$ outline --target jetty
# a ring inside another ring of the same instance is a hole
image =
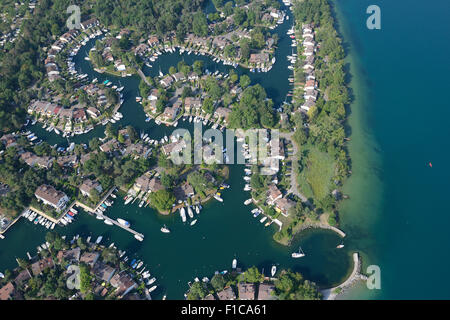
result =
[[[96,215],[97,215],[104,218],[102,219],[109,221],[113,224],[131,233],[135,236],[139,236],[140,238],[144,239],[144,235],[132,229],[121,224],[115,220],[112,219],[102,213],[96,213]]]

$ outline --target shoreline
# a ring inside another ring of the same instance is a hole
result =
[[[359,256],[358,252],[354,252],[352,256],[353,256],[353,260],[354,264],[352,272],[346,280],[339,285],[331,288],[326,289],[322,289],[321,292],[323,295],[323,300],[335,300],[338,296],[351,289],[356,282],[366,280],[367,278],[365,275],[361,274],[361,266],[362,262]]]

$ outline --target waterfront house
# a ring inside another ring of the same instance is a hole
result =
[[[59,263],[62,263],[63,259],[67,262],[70,263],[78,263],[80,259],[81,251],[80,247],[76,247],[76,248],[68,250],[62,250],[58,251],[57,255],[57,259]]]
[[[35,193],[36,198],[44,203],[44,204],[49,205],[56,209],[58,212],[64,209],[69,200],[68,196],[64,192],[57,190],[52,186],[44,184],[38,187]]]
[[[158,98],[158,91],[157,89],[153,89],[150,91],[150,95],[146,98],[151,101],[156,101]]]
[[[137,287],[137,285],[128,274],[122,272],[114,275],[110,281],[111,285],[116,289],[117,294],[121,296],[125,296],[128,293],[133,289]]]
[[[273,205],[277,199],[278,199],[282,198],[282,194],[280,190],[278,189],[276,185],[272,184],[270,185],[269,185],[267,193],[268,197],[267,198],[267,202],[269,205]]]
[[[181,102],[178,102],[171,106],[164,109],[163,117],[168,121],[174,121],[181,109]]]
[[[102,262],[98,262],[94,267],[92,271],[95,276],[102,281],[109,282],[112,278],[116,270],[116,269]]]
[[[73,112],[72,116],[73,120],[77,123],[79,123],[83,122],[87,120],[87,118],[85,110],[82,108],[78,108],[80,109],[74,109]]]
[[[231,112],[231,109],[224,107],[220,107],[215,110],[214,115],[216,117],[219,119],[223,119],[224,123],[226,124],[228,120],[229,116]]]
[[[172,84],[174,80],[170,75],[167,75],[167,76],[163,78],[160,82],[163,87],[166,88],[170,87]]]
[[[89,115],[90,116],[95,119],[97,119],[100,115],[100,114],[99,110],[93,107],[89,107],[86,111]]]
[[[268,284],[262,283],[263,284],[259,284],[258,295],[257,299],[260,300],[274,300],[277,298],[273,295],[275,288],[276,287],[272,284]]]
[[[96,264],[99,258],[100,254],[96,252],[84,252],[81,256],[80,261],[92,267]]]
[[[29,279],[30,280],[32,276],[28,269],[29,268],[26,268],[20,272],[16,277],[14,280],[14,284],[19,287],[22,287],[24,283],[27,283]]]
[[[269,54],[267,53],[258,53],[256,54],[251,54],[250,56],[249,63],[258,64],[263,64],[269,61]]]
[[[287,217],[289,214],[289,210],[295,206],[295,202],[289,199],[285,198],[280,198],[275,201],[275,210],[283,215]]]
[[[274,157],[267,157],[263,159],[263,166],[260,171],[261,174],[264,175],[272,175],[277,174],[277,173],[279,170],[279,159],[278,159]]]
[[[147,41],[148,45],[153,46],[158,44],[159,42],[159,40],[157,36],[151,36]]]
[[[31,167],[36,166],[40,168],[44,168],[47,169],[51,168],[52,164],[53,164],[54,158],[47,156],[42,156],[40,157],[30,152],[25,152],[20,155],[21,160],[28,164]]]
[[[80,23],[82,29],[85,30],[95,26],[97,26],[99,25],[99,21],[95,18],[90,18],[92,19],[89,19]]]
[[[313,90],[307,89],[309,90],[305,90],[304,96],[306,102],[306,100],[311,100],[316,101],[318,93],[318,91],[313,89]]]
[[[147,157],[151,149],[148,148],[148,147],[141,143],[138,143],[134,144],[130,144],[125,150],[123,154],[124,157],[127,156],[131,155],[135,157],[135,158],[140,157],[148,158]],[[130,142],[128,139],[127,141],[130,143]]]
[[[75,39],[79,32],[77,29],[72,29],[62,35],[60,38],[61,41],[66,43],[70,42]]]
[[[284,160],[285,158],[285,153],[284,144],[282,140],[278,139],[273,139],[269,142],[269,146],[270,148],[269,153],[271,156],[272,157],[279,160]]]
[[[176,82],[180,81],[184,81],[186,79],[185,75],[181,72],[178,72],[172,75],[172,76],[175,81]]]
[[[188,80],[193,81],[198,79],[198,75],[194,72],[190,72],[188,75]]]
[[[218,292],[217,295],[220,301],[221,300],[236,300],[236,296],[233,290],[229,285],[228,287],[226,287],[221,291]]]
[[[90,197],[93,190],[97,190],[100,195],[103,190],[101,184],[97,181],[89,179],[85,179],[79,189],[83,196]]]
[[[317,85],[317,82],[314,80],[307,80],[304,87],[304,90],[312,90],[316,89]]]
[[[303,53],[306,57],[311,56],[314,54],[314,46],[306,46],[304,47],[304,51]]]
[[[106,142],[100,146],[100,150],[107,153],[110,152],[116,148],[118,144],[117,141],[112,139]]]
[[[11,134],[5,134],[7,135],[3,135],[0,139],[0,142],[2,142],[6,148],[12,147],[17,145],[17,140],[15,135]]]
[[[186,112],[191,112],[191,110],[196,109],[200,109],[202,105],[202,102],[200,98],[190,97],[186,97],[184,103],[184,107]]]
[[[239,300],[254,300],[255,298],[255,293],[256,291],[255,284],[251,283],[245,283],[241,282],[238,285]]]
[[[308,99],[308,101],[307,99],[303,105],[301,105],[301,109],[306,110],[304,111],[309,111],[309,109],[315,105],[315,103],[313,99]]]
[[[187,198],[192,197],[194,194],[194,189],[187,181],[179,186],[175,187],[173,191],[175,197],[177,201],[181,200],[182,201],[187,200]]]
[[[37,276],[41,274],[45,269],[54,267],[54,263],[52,258],[50,257],[46,258],[44,258],[36,262],[31,265],[31,269],[34,276]]]
[[[180,140],[169,144],[162,146],[163,153],[167,156],[170,156],[172,152],[179,152],[184,148],[186,147],[186,143],[184,140]]]
[[[218,36],[214,38],[212,43],[213,43],[214,46],[219,48],[219,49],[223,50],[227,44],[227,40],[226,38],[221,36]]]
[[[6,285],[1,288],[0,289],[0,300],[20,300],[21,298],[21,296],[19,292],[17,291],[16,290],[14,286],[11,282],[8,282]]]
[[[64,167],[71,167],[75,165],[77,160],[77,159],[76,155],[67,155],[65,156],[61,156],[57,158],[57,162],[59,166]]]

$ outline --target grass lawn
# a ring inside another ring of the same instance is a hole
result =
[[[329,154],[319,151],[315,146],[308,146],[308,158],[306,162],[306,166],[299,176],[299,184],[302,192],[308,197],[312,197],[319,200],[322,199],[330,193],[330,188],[331,180],[334,174],[335,168],[334,159]]]

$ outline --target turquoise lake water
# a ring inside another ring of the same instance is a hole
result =
[[[447,148],[450,129],[448,122],[450,112],[447,96],[450,88],[447,76],[450,70],[448,59],[450,51],[450,27],[448,21],[450,6],[449,1],[393,1],[337,0],[339,26],[348,49],[352,82],[355,98],[350,119],[350,126],[359,131],[359,135],[353,136],[350,146],[354,174],[346,186],[353,200],[344,203],[341,210],[345,221],[343,226],[367,257],[365,264],[379,265],[381,269],[381,290],[370,291],[362,287],[350,293],[346,298],[412,299],[449,298],[446,272],[450,267],[450,234],[447,229],[450,219],[448,200],[448,191],[450,184],[450,171],[447,166],[450,154]],[[365,23],[367,6],[377,4],[381,9],[381,30],[368,30]],[[427,165],[432,161],[432,168]]]

